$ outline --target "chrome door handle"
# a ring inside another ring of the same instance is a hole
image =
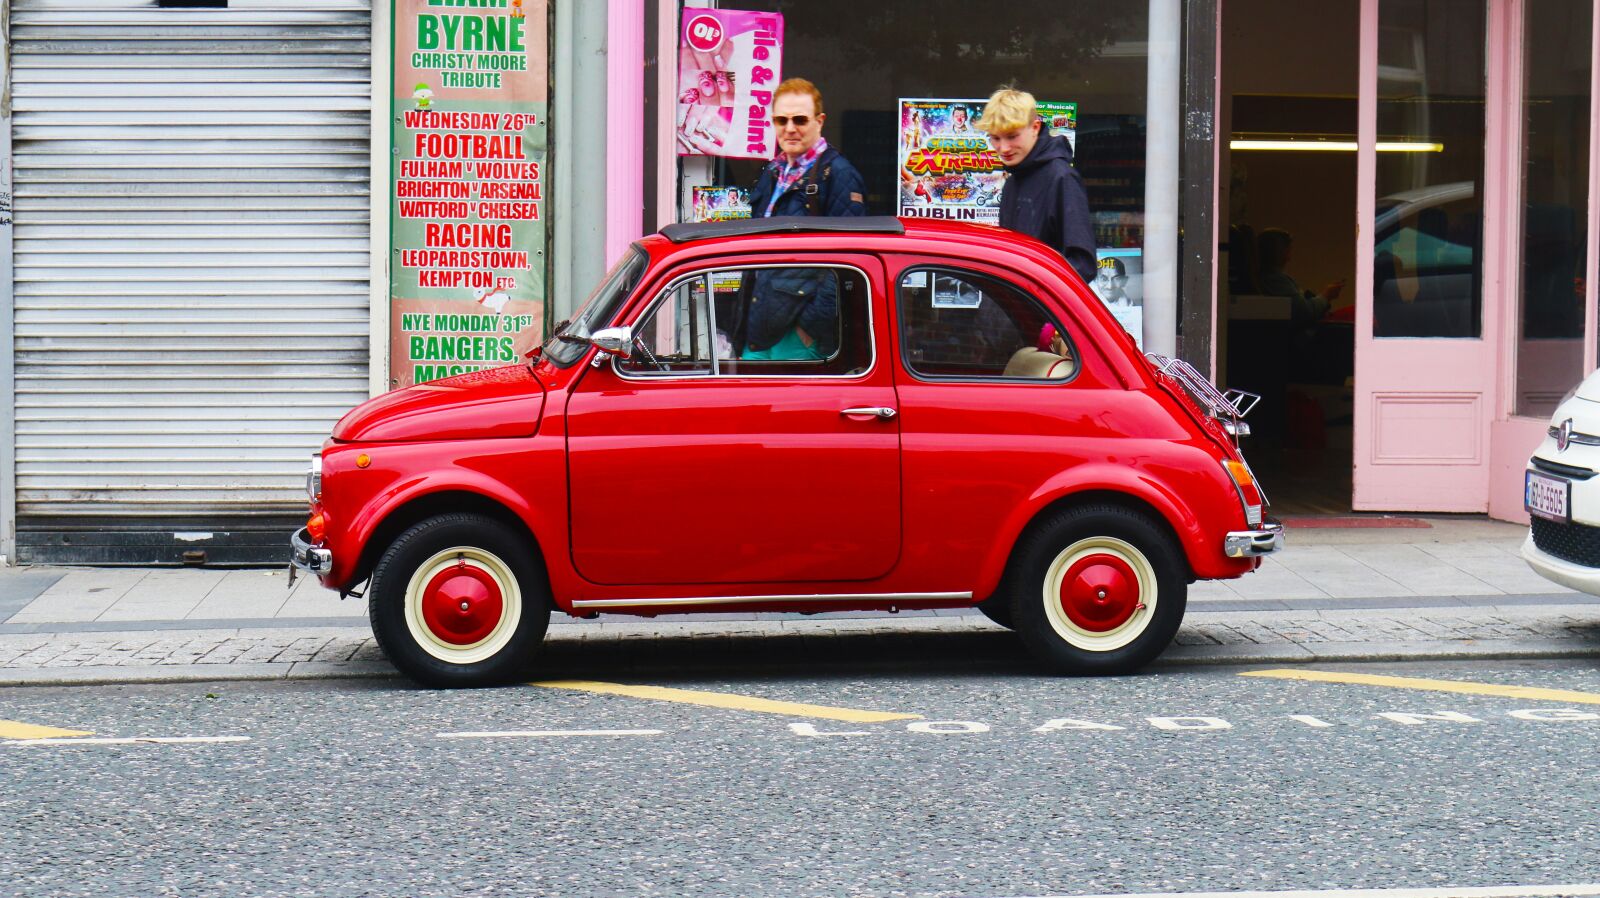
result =
[[[897,413],[896,409],[885,407],[858,407],[841,410],[840,414],[844,416],[874,416],[881,419],[887,420],[895,417]]]

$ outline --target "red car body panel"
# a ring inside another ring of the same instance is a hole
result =
[[[445,441],[462,439],[527,437],[536,433],[545,394],[526,365],[517,365],[458,375],[378,396],[352,410],[337,422],[331,435],[339,442],[400,442]]]
[[[386,521],[434,495],[467,492],[497,503],[520,520],[539,544],[556,606],[570,612],[610,611],[652,614],[684,607],[795,610],[970,605],[994,592],[1019,534],[1056,502],[1091,497],[1144,505],[1167,522],[1197,578],[1231,578],[1255,569],[1260,559],[1227,557],[1224,535],[1248,528],[1239,495],[1221,462],[1238,456],[1220,430],[1141,357],[1133,340],[1057,254],[1035,241],[985,226],[905,219],[905,233],[753,235],[678,244],[653,236],[637,244],[650,258],[644,275],[611,324],[635,324],[670,281],[694,270],[778,262],[850,265],[868,275],[875,361],[864,375],[834,378],[736,377],[639,378],[589,363],[597,349],[565,368],[546,360],[419,386],[374,399],[344,417],[324,452],[322,510],[334,566],[321,580],[338,590],[356,587],[384,546],[368,545]],[[1036,298],[1061,322],[1081,364],[1070,380],[1027,383],[920,379],[902,362],[894,288],[902,271],[918,264],[955,267],[1000,277]],[[841,407],[895,407],[892,420],[840,416]]]

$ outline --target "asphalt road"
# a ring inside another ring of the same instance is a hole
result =
[[[822,673],[729,666],[675,676],[632,673],[605,682],[681,689],[644,698],[585,683],[449,693],[417,690],[397,681],[0,689],[0,736],[22,723],[92,734],[0,744],[0,893],[7,896],[552,895],[593,896],[998,896],[1265,889],[1392,888],[1600,882],[1599,667],[1594,661],[1328,665],[1322,671],[1405,677],[1412,681],[1318,682],[1240,675],[1255,668],[1185,668],[1120,679],[1060,680],[995,663],[964,670],[932,662],[881,667],[835,663]],[[1501,694],[1437,691],[1455,682],[1582,692]],[[196,737],[232,742],[93,741]]]

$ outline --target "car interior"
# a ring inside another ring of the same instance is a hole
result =
[[[1077,372],[1077,358],[1059,324],[1035,300],[1005,283],[973,273],[920,267],[904,272],[899,279],[898,294],[905,364],[916,374],[936,378],[1010,378],[1040,380],[1068,380]]]

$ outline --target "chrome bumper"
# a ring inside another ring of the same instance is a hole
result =
[[[313,546],[306,528],[301,528],[291,536],[291,567],[315,576],[330,572],[333,565],[332,550]]]
[[[1284,529],[1281,523],[1269,519],[1256,530],[1228,532],[1225,539],[1225,552],[1228,557],[1238,558],[1263,556],[1282,549],[1284,545]]]

